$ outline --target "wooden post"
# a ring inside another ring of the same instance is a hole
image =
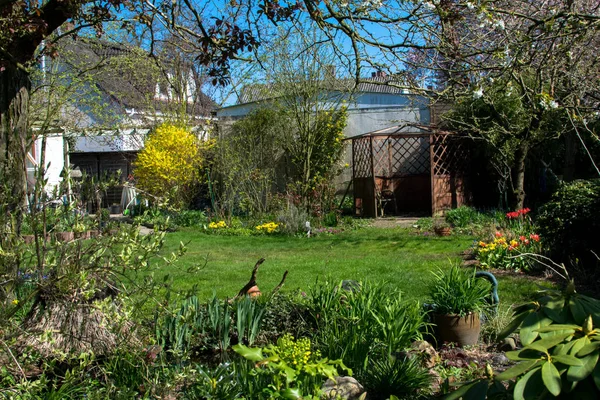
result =
[[[377,206],[377,192],[376,183],[375,172],[374,157],[373,136],[370,136],[370,151],[371,171],[371,175],[373,186],[373,203],[374,217],[376,218],[378,217]]]
[[[434,173],[435,173],[434,151],[434,147],[435,139],[434,141],[435,134],[431,133],[429,138],[430,144],[430,158],[431,192],[431,196],[432,200],[431,211],[432,217],[435,216],[436,208],[436,200],[435,181],[435,177]]]
[[[356,195],[356,185],[354,185],[354,181],[356,178],[356,159],[355,155],[356,149],[355,151],[356,143],[357,138],[352,138],[352,172],[353,194],[353,198],[354,216],[358,215],[357,214]]]

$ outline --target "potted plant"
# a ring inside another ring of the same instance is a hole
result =
[[[429,290],[429,296],[433,311],[433,321],[436,326],[437,335],[441,342],[451,342],[456,343],[460,346],[473,345],[477,343],[480,331],[480,313],[487,305],[487,298],[491,291],[488,283],[475,277],[475,269],[471,272],[454,265],[450,270],[434,273],[435,279]]]
[[[449,236],[451,233],[451,227],[442,216],[439,218],[435,218],[433,222],[433,228],[436,235],[441,236]]]

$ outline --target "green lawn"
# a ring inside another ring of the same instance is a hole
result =
[[[431,280],[431,271],[447,268],[453,263],[461,262],[460,253],[472,245],[473,238],[466,236],[434,237],[430,236],[419,236],[406,229],[366,228],[331,236],[303,237],[262,236],[236,237],[210,235],[191,229],[185,229],[166,235],[166,250],[175,251],[181,241],[187,243],[188,251],[175,265],[163,268],[157,273],[158,277],[168,273],[173,277],[174,287],[179,290],[188,290],[196,286],[200,297],[206,298],[215,291],[219,297],[234,296],[248,280],[255,262],[262,257],[266,260],[259,270],[258,281],[261,291],[268,292],[278,284],[285,270],[289,272],[283,291],[299,289],[305,291],[319,278],[384,281],[397,286],[410,298],[426,300],[427,287]],[[517,303],[523,301],[538,288],[533,281],[525,277],[502,277],[500,281],[500,296],[503,303]],[[188,272],[191,267],[202,264],[206,266],[199,270]]]

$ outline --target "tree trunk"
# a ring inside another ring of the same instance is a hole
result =
[[[515,162],[512,173],[513,189],[513,198],[512,205],[514,210],[519,210],[524,208],[525,190],[524,192],[525,163],[529,149],[527,144],[524,140],[516,150],[515,157]]]
[[[31,84],[29,74],[22,70],[7,63],[0,70],[0,201],[5,208],[5,212],[9,213],[17,217],[17,231],[20,231],[20,222],[27,203],[26,198],[27,185],[26,164],[28,135],[27,118],[29,95]]]

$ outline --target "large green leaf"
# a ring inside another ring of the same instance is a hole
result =
[[[515,316],[511,322],[498,334],[498,339],[496,340],[501,340],[505,338],[517,330],[521,324],[527,316],[534,312],[533,310],[528,310]]]
[[[573,332],[576,330],[581,328],[580,326],[572,324],[553,324],[548,326],[540,328],[536,331],[541,332],[548,332],[559,331],[563,330]]]
[[[487,394],[489,383],[486,379],[478,382],[464,395],[463,400],[484,400],[487,398]]]
[[[596,364],[596,365],[593,371],[592,376],[595,384],[598,390],[600,390],[600,364]]]
[[[570,352],[571,355],[575,355],[583,348],[587,345],[590,344],[590,339],[586,336],[584,336],[574,341],[575,342]]]
[[[460,386],[458,389],[453,392],[448,394],[449,395],[444,396],[443,400],[457,400],[464,397],[466,393],[478,383],[480,382],[478,379],[477,381]]]
[[[237,344],[232,347],[235,352],[239,354],[243,357],[251,361],[258,362],[264,359],[261,348],[250,348],[245,346],[241,344]]]
[[[561,381],[560,374],[554,364],[550,362],[545,362],[542,367],[542,379],[545,385],[549,392],[555,396],[559,395],[561,391]]]
[[[581,359],[583,365],[577,366],[571,366],[567,371],[567,376],[568,380],[573,381],[580,381],[584,379],[590,375],[593,371],[598,361],[599,357],[599,353],[595,352]]]
[[[540,323],[541,319],[540,315],[537,313],[531,313],[524,319],[519,332],[520,337],[521,341],[524,345],[528,345],[532,343],[538,336],[538,331],[541,327]]]
[[[496,379],[502,381],[512,379],[520,375],[525,373],[542,360],[527,360],[523,361],[501,373],[495,376]]]
[[[579,357],[583,357],[595,351],[599,348],[600,348],[600,341],[594,341],[584,346],[577,352],[577,356]]]
[[[561,335],[557,335],[538,340],[526,346],[526,348],[529,348],[543,352],[548,352],[550,349],[564,341],[571,334],[563,334]]]
[[[583,363],[580,359],[575,357],[571,355],[553,355],[552,358],[555,362],[557,362],[570,366],[581,366],[584,364]]]
[[[572,314],[575,322],[578,324],[582,324],[585,319],[587,316],[586,312],[581,302],[574,296],[570,298],[569,303],[569,307]]]
[[[548,301],[542,308],[543,312],[554,322],[562,324],[567,322],[563,311],[565,300],[564,298],[553,299]]]
[[[544,385],[541,376],[541,367],[537,367],[530,371],[517,381],[513,394],[515,400],[524,400],[538,397],[540,393],[544,389]]]
[[[282,398],[290,400],[302,399],[302,394],[298,388],[288,388],[279,392]]]

